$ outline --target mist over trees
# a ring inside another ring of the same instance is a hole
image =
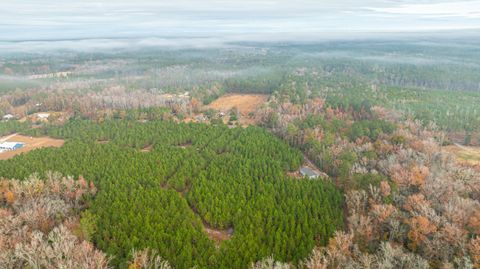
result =
[[[373,104],[404,112],[428,124],[432,120],[446,131],[462,133],[462,137],[473,136],[470,140],[476,143],[480,116],[476,105],[480,100],[479,92],[480,82],[477,75],[480,71],[480,57],[477,47],[468,40],[460,39],[455,43],[439,38],[440,44],[407,40],[394,40],[336,41],[332,42],[297,44],[240,43],[222,48],[202,49],[156,49],[122,50],[116,53],[96,52],[82,52],[17,55],[5,56],[5,60],[0,63],[0,74],[11,79],[0,79],[0,92],[4,93],[0,103],[0,115],[10,113],[20,118],[40,110],[76,111],[89,116],[97,109],[123,109],[143,107],[174,106],[185,110],[186,100],[167,94],[187,94],[206,104],[225,93],[274,93],[292,98],[294,102],[305,103],[307,96],[315,96],[338,102],[367,101]]]

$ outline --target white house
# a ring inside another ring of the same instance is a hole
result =
[[[48,113],[39,113],[37,114],[38,118],[43,119],[49,119],[47,118],[51,115]]]
[[[15,117],[11,114],[7,114],[2,117],[4,121],[5,120],[10,120],[14,118]]]

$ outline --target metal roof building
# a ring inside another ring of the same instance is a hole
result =
[[[311,179],[317,178],[320,177],[320,173],[316,171],[309,167],[305,166],[301,168],[300,167],[300,172],[305,178],[305,176]]]
[[[0,143],[0,150],[7,151],[15,150],[20,148],[23,147],[24,144],[19,142],[2,142],[4,143]]]

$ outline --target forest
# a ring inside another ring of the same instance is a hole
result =
[[[12,115],[0,122],[0,137],[20,132],[27,137],[50,137],[66,140],[60,148],[39,148],[0,162],[0,268],[7,268],[181,268],[295,269],[382,268],[480,268],[480,162],[465,163],[448,146],[474,151],[480,143],[480,78],[480,42],[460,38],[455,41],[364,40],[309,43],[234,43],[218,48],[140,49],[111,52],[54,52],[43,54],[0,54],[0,116]],[[238,106],[216,111],[209,105],[225,96],[252,94],[261,94],[260,105],[244,112]],[[323,176],[315,180],[300,176],[300,167],[311,167]],[[40,120],[37,113],[49,113],[48,119]]]
[[[338,41],[330,42],[273,44],[267,43],[235,43],[225,47],[204,49],[148,49],[124,50],[117,52],[80,52],[72,53],[52,52],[45,54],[5,54],[0,65],[0,90],[3,94],[0,104],[0,115],[8,113],[15,114],[20,118],[37,110],[52,111],[80,111],[88,116],[96,109],[128,109],[142,107],[175,106],[176,110],[185,109],[185,103],[183,99],[166,98],[164,94],[182,94],[187,93],[205,105],[223,94],[228,92],[273,94],[280,98],[289,97],[294,102],[305,103],[309,97],[320,97],[335,105],[367,101],[372,104],[389,108],[420,120],[426,124],[433,121],[446,132],[459,133],[470,143],[477,144],[480,121],[480,113],[476,106],[480,102],[479,87],[480,57],[477,39],[460,38],[454,42],[447,39],[437,43],[429,41],[391,40]],[[65,77],[55,77],[62,72],[71,72]],[[54,77],[36,78],[42,75],[50,75]]]
[[[0,177],[24,179],[34,172],[42,176],[54,171],[74,176],[87,178],[95,184],[98,192],[86,211],[94,220],[93,232],[87,235],[98,248],[113,257],[111,264],[124,269],[132,258],[130,250],[155,249],[176,268],[245,268],[251,263],[270,255],[279,261],[298,262],[306,258],[315,245],[325,245],[336,230],[343,228],[343,197],[333,184],[324,181],[295,179],[287,177],[285,172],[297,169],[303,161],[300,153],[266,131],[256,127],[230,129],[223,125],[177,124],[170,122],[156,121],[141,123],[135,121],[113,120],[99,124],[90,121],[74,120],[63,126],[52,126],[41,131],[53,137],[68,139],[63,148],[40,149],[3,162],[0,167]],[[233,237],[217,246],[208,238],[203,229],[204,225],[222,230],[233,228]],[[152,150],[141,151],[148,147]]]
[[[443,148],[446,134],[434,124],[425,125],[414,118],[405,119],[399,114],[383,107],[372,106],[367,102],[357,102],[333,107],[326,99],[309,97],[304,104],[295,102],[290,98],[272,100],[270,104],[256,112],[262,124],[294,147],[301,149],[309,159],[329,175],[337,187],[344,192],[347,210],[346,229],[336,232],[334,238],[330,240],[327,247],[316,247],[301,268],[478,268],[480,264],[479,232],[480,194],[480,167],[462,163]],[[256,263],[256,268],[296,268],[290,265],[267,258]]]

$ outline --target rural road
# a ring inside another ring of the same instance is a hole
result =
[[[16,133],[14,134],[13,134],[0,138],[0,143],[2,143],[9,140],[11,138],[17,135],[17,133]]]

